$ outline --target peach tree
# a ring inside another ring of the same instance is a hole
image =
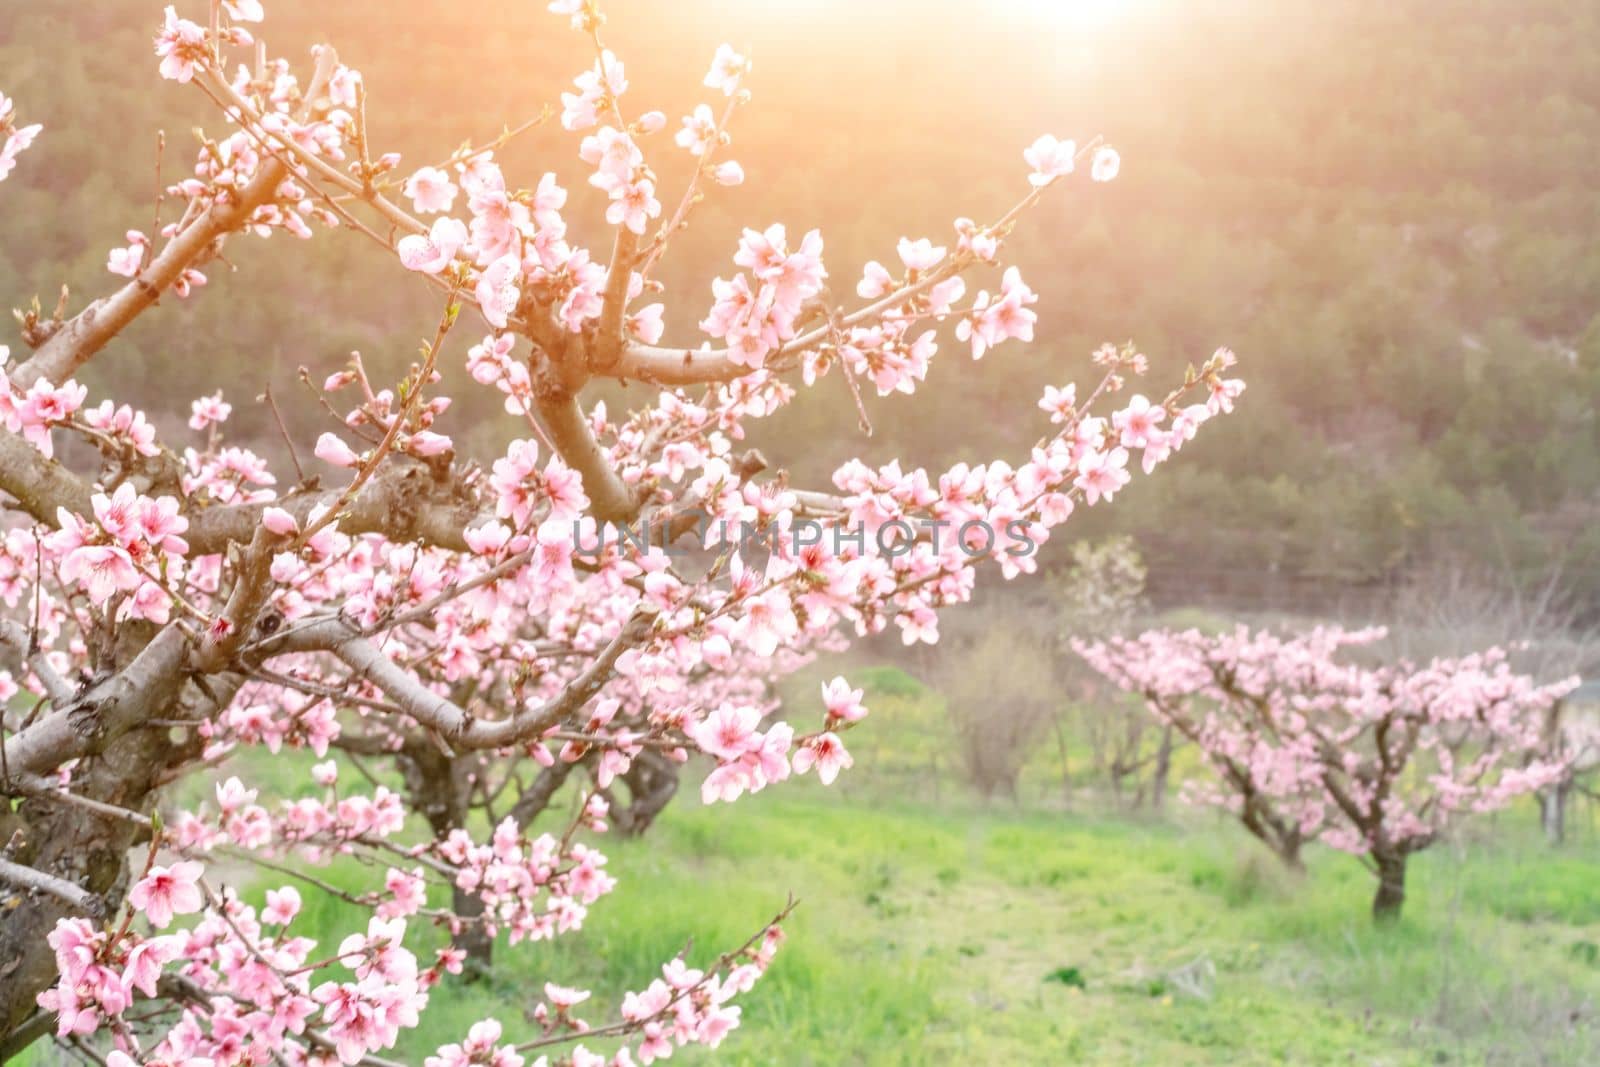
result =
[[[765,683],[819,653],[893,627],[907,643],[936,641],[941,611],[970,599],[979,571],[1026,575],[1056,527],[1172,454],[1243,389],[1222,349],[1157,397],[1109,403],[1147,363],[1131,345],[1101,349],[1095,390],[1049,389],[1037,443],[1023,456],[940,471],[840,457],[830,486],[804,489],[741,441],[748,429],[831,377],[853,396],[914,392],[948,333],[974,360],[1033,338],[1037,297],[1004,255],[1027,210],[1080,178],[1111,180],[1119,164],[1111,148],[1043,137],[1027,148],[1021,196],[987,223],[960,218],[947,238],[911,238],[860,271],[853,301],[834,298],[821,233],[771,224],[743,231],[727,276],[676,298],[704,310],[697,341],[668,341],[660,265],[705,197],[745,177],[728,150],[751,64],[724,44],[704,77],[706,101],[674,126],[662,112],[630,108],[624,63],[605,47],[595,0],[555,0],[586,56],[558,115],[576,147],[569,174],[506,175],[494,151],[538,122],[411,168],[368,138],[364,81],[323,45],[300,71],[256,40],[259,0],[215,0],[191,19],[168,7],[154,44],[160,77],[210,99],[223,126],[161,195],[152,231],[130,230],[107,254],[113,285],[83,308],[19,312],[22,348],[0,375],[0,485],[11,508],[0,551],[5,712],[0,774],[6,832],[0,864],[0,1059],[48,1034],[82,1060],[109,1063],[376,1063],[422,1020],[431,991],[489,948],[568,936],[616,885],[595,842],[610,822],[614,787],[640,770],[704,761],[703,801],[729,801],[810,771],[829,782],[852,762],[843,737],[867,712],[843,678],[781,720]],[[308,238],[333,229],[365,242],[438,303],[437,327],[400,381],[376,381],[358,356],[312,390],[330,425],[306,458],[289,442],[229,443],[222,395],[186,401],[190,440],[161,441],[148,413],[90,393],[73,377],[93,358],[116,360],[119,332],[174,301],[198,298],[227,241]],[[525,1021],[481,1020],[427,1063],[650,1063],[691,1042],[715,1047],[740,1019],[736,1003],[772,962],[786,908],[745,942],[697,962],[675,956],[596,1018],[585,993],[551,977]],[[476,463],[452,442],[442,368],[459,360],[517,429],[505,451]],[[305,782],[292,791],[251,779],[252,751],[307,750]],[[343,937],[319,945],[296,919],[313,893],[359,917]],[[568,233],[569,179],[588,187],[609,247],[582,247]],[[40,133],[0,97],[0,178]],[[646,153],[688,152],[693,177],[669,196]],[[583,394],[599,381],[633,382],[640,406],[621,412]],[[371,876],[356,886],[323,870],[332,859]]]

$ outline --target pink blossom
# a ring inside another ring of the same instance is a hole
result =
[[[105,545],[89,545],[72,550],[61,563],[61,575],[64,581],[81,586],[87,593],[92,603],[100,606],[117,593],[135,590],[143,581],[127,552],[123,548]]]
[[[1034,169],[1029,178],[1030,183],[1036,186],[1047,185],[1057,178],[1072,172],[1075,166],[1076,144],[1073,140],[1061,141],[1049,134],[1040,136],[1023,154],[1025,161]]]
[[[169,867],[155,866],[129,891],[129,901],[132,906],[142,911],[153,926],[161,928],[168,926],[175,915],[189,914],[200,910],[204,903],[204,898],[198,883],[204,871],[203,865],[194,861],[183,861]]]
[[[866,717],[868,711],[862,703],[863,689],[850,689],[848,682],[841,676],[837,676],[822,686],[822,694],[825,707],[830,718],[835,718],[846,723],[855,723]]]
[[[692,114],[682,119],[682,127],[675,136],[675,142],[695,156],[703,156],[717,141],[717,128],[715,119],[709,105],[699,103]]]
[[[137,275],[142,265],[144,256],[149,245],[148,239],[139,231],[131,230],[126,232],[127,247],[112,248],[108,256],[107,269],[112,273],[131,278]]]
[[[520,299],[518,280],[520,273],[520,258],[512,253],[493,261],[480,275],[475,290],[475,296],[487,321],[497,329],[504,329],[507,325],[509,317],[515,310]]]
[[[741,79],[750,69],[749,61],[726,44],[722,44],[718,48],[709,71],[702,83],[709,88],[720,89],[725,95],[730,96],[737,90]]]
[[[847,769],[853,765],[853,761],[839,737],[829,730],[802,743],[793,756],[793,765],[796,773],[803,774],[815,765],[820,782],[826,785],[832,784],[841,769]]]
[[[661,204],[655,197],[655,184],[648,179],[641,179],[636,182],[618,184],[612,188],[612,201],[606,212],[606,220],[614,225],[621,225],[642,236],[649,219],[659,216],[661,212]]]
[[[1118,175],[1120,168],[1120,156],[1116,150],[1108,146],[1102,146],[1096,150],[1091,167],[1091,179],[1098,182],[1108,182],[1112,180]]]
[[[319,458],[333,466],[350,468],[359,465],[359,456],[337,436],[330,432],[325,432],[319,436],[313,453]]]
[[[758,709],[725,705],[714,711],[694,727],[693,740],[702,750],[723,760],[736,760],[759,745],[759,738],[755,731],[761,717]]]
[[[902,262],[909,271],[924,272],[933,268],[945,257],[946,249],[940,246],[934,246],[928,238],[922,238],[915,241],[903,237],[899,240],[897,249]]]
[[[1127,448],[1143,448],[1158,436],[1158,424],[1164,419],[1166,411],[1158,405],[1153,406],[1143,394],[1134,394],[1124,409],[1113,414],[1112,423],[1120,435],[1120,443]]]
[[[262,525],[274,534],[286,537],[293,536],[299,532],[299,526],[297,521],[291,513],[280,507],[273,506],[265,508],[262,514]]]
[[[403,188],[403,194],[412,200],[413,206],[418,213],[429,214],[451,211],[458,190],[447,172],[433,166],[425,166],[413,173],[407,180]]]
[[[458,252],[468,239],[467,227],[455,218],[443,217],[434,221],[428,235],[411,234],[401,238],[398,244],[398,251],[402,264],[409,270],[432,274],[437,274],[449,267]]]
[[[221,391],[211,395],[194,400],[191,405],[191,416],[187,424],[192,430],[202,431],[213,425],[225,422],[231,414],[232,406],[223,400]]]
[[[285,926],[292,922],[301,909],[302,901],[299,891],[292,886],[284,886],[277,889],[269,889],[266,894],[266,905],[261,914],[262,921],[267,924]]]
[[[160,75],[165,78],[187,84],[193,77],[196,64],[204,64],[207,59],[206,31],[199,24],[178,17],[173,6],[165,8],[165,21],[163,29],[156,39],[155,52],[161,58]]]
[[[1126,469],[1128,455],[1126,449],[1118,447],[1106,452],[1088,452],[1078,462],[1078,472],[1073,484],[1084,493],[1086,502],[1092,505],[1103,499],[1110,501],[1116,492],[1132,479]]]

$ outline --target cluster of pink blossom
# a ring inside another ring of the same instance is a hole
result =
[[[31,146],[42,128],[41,123],[17,127],[14,103],[0,91],[0,181],[4,181],[11,173],[21,152]]]
[[[1092,150],[1094,179],[1114,177],[1115,152],[1044,138],[1025,151],[1029,191],[991,226],[957,219],[953,247],[905,237],[896,269],[867,264],[854,311],[828,306],[819,232],[792,241],[782,223],[743,232],[731,280],[716,279],[701,347],[659,347],[666,319],[651,270],[701,198],[700,183],[742,180],[738,163],[716,160],[751,63],[724,44],[703,81],[727,104],[694,109],[676,139],[698,162],[676,209],[664,212],[643,145],[667,125],[660,111],[623,119],[624,65],[601,43],[595,0],[558,0],[549,7],[591,38],[595,60],[561,101],[589,182],[605,194],[613,248],[608,259],[568,241],[566,189],[548,172],[529,190],[506,178],[490,147],[464,150],[401,177],[398,157],[368,144],[362,79],[321,47],[309,82],[263,52],[229,78],[222,56],[255,42],[256,0],[223,0],[206,26],[168,10],[155,46],[162,77],[199,87],[235,127],[203,144],[193,174],[166,191],[183,209],[151,236],[132,230],[106,263],[125,283],[111,311],[61,323],[0,380],[7,465],[48,488],[3,484],[33,515],[0,542],[0,595],[14,615],[0,631],[26,667],[4,678],[50,701],[52,712],[5,736],[0,786],[82,799],[94,813],[126,803],[150,850],[117,925],[101,930],[80,913],[81,886],[45,882],[79,911],[50,922],[59,980],[38,996],[63,1037],[109,1031],[116,1061],[353,1063],[396,1044],[475,936],[536,941],[574,930],[615,883],[593,841],[618,814],[613,790],[644,768],[707,758],[702,800],[727,801],[811,770],[826,784],[853,763],[842,736],[867,715],[860,690],[833,678],[810,730],[779,719],[769,682],[848,639],[897,626],[906,643],[937,640],[940,612],[972,598],[979,568],[992,563],[1008,578],[1034,569],[1034,552],[1077,507],[1112,499],[1136,451],[1149,472],[1240,394],[1222,348],[1164,396],[1093,410],[1148,365],[1131,345],[1097,352],[1102,379],[1082,402],[1072,384],[1048,390],[1040,405],[1055,424],[1018,466],[1001,460],[938,471],[849,460],[835,470],[832,493],[801,490],[740,445],[751,421],[773,415],[826,373],[869,377],[880,394],[914,392],[947,325],[978,359],[1001,343],[1032,340],[1038,297],[1001,258],[1017,219]],[[232,232],[311,234],[311,222],[362,231],[445,300],[437,334],[399,384],[380,388],[357,357],[322,383],[339,428],[320,435],[313,454],[327,468],[283,485],[265,457],[223,441],[231,407],[219,393],[193,401],[187,423],[200,438],[175,462],[142,412],[106,401],[91,409],[71,374],[116,332],[101,328],[205,282],[198,268]],[[524,1051],[600,1038],[621,1042],[609,1057],[573,1046],[563,1063],[629,1067],[693,1042],[715,1047],[740,1018],[730,1001],[763,973],[779,940],[776,924],[702,971],[679,959],[620,1005],[620,1020],[593,1030],[572,1013],[588,994],[551,985],[535,1017],[543,1036],[514,1044],[488,1019],[433,1061],[521,1063]],[[464,357],[474,380],[495,387],[530,433],[481,465],[457,462],[455,442],[434,427],[449,409],[439,362],[468,297],[488,329]],[[164,784],[253,747],[313,752],[312,791],[274,799],[224,770],[212,803],[159,820],[146,814]],[[372,915],[323,959],[293,927],[301,890],[279,884],[258,909],[205,878],[220,861],[289,875]],[[100,798],[88,754],[181,734],[136,768],[145,784]],[[619,419],[576,393],[594,377],[651,383],[654,398]],[[57,433],[89,441],[104,460],[94,483],[51,461]],[[583,792],[564,833],[530,828],[570,774]],[[342,855],[383,874],[381,885],[341,889],[311,870]],[[339,766],[385,759],[406,787],[344,788]],[[424,969],[406,942],[428,925],[455,939]],[[965,304],[967,269],[999,270],[998,286]],[[382,226],[356,225],[353,211],[374,211]]]
[[[1242,627],[1221,633],[1150,631],[1135,637],[1073,644],[1085,661],[1121,688],[1142,697],[1153,714],[1197,747],[1216,773],[1215,782],[1193,790],[1199,800],[1226,808],[1289,863],[1298,865],[1300,844],[1313,839],[1362,858],[1381,879],[1379,912],[1399,908],[1405,857],[1432,844],[1458,815],[1495,810],[1562,777],[1562,758],[1547,751],[1547,716],[1551,707],[1578,684],[1575,678],[1543,686],[1511,669],[1504,649],[1425,663],[1362,663],[1359,652],[1385,635],[1381,627],[1352,631],[1326,626],[1289,637]]]

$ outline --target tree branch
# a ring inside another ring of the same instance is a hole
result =
[[[88,914],[97,914],[100,909],[98,898],[79,886],[31,867],[14,863],[0,857],[0,879],[15,885],[54,896],[78,911]]]
[[[66,323],[25,362],[9,375],[19,389],[26,389],[42,377],[58,384],[70,376],[165,292],[192,265],[213,249],[213,244],[244,225],[257,208],[271,201],[288,172],[276,160],[264,161],[256,177],[229,203],[216,202],[174,237],[151,263],[112,296],[95,301]]]
[[[431,728],[457,749],[473,750],[501,748],[537,739],[542,733],[581,709],[610,679],[616,663],[623,653],[646,641],[655,617],[643,611],[635,613],[606,647],[554,699],[535,709],[522,711],[507,719],[489,721],[477,719],[452,701],[430,690],[423,682],[390,659],[350,621],[334,617],[290,631],[266,647],[267,657],[288,652],[321,650],[330,652],[355,671],[353,678],[369,680],[421,725]]]

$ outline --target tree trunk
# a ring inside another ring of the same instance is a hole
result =
[[[1548,842],[1552,845],[1562,845],[1565,841],[1566,815],[1570,793],[1570,783],[1562,782],[1538,793],[1541,817],[1541,823]]]
[[[8,823],[9,842],[0,842],[9,858],[82,887],[102,899],[101,918],[115,914],[128,887],[127,858],[136,841],[149,835],[132,821],[101,816],[82,807],[41,796],[24,800],[16,819]],[[54,955],[45,940],[60,919],[76,913],[57,897],[0,884],[0,1045],[6,1052],[1,1061],[14,1051],[3,1040],[37,1012],[35,997],[58,979]],[[86,758],[74,775],[74,793],[136,811],[149,811],[155,787],[171,753],[165,730],[133,729],[110,743],[104,753]]]
[[[1156,754],[1151,786],[1151,801],[1153,810],[1157,812],[1163,811],[1170,770],[1173,747],[1173,728],[1169,723],[1163,729],[1159,746]]]
[[[486,931],[481,923],[471,921],[452,937],[452,946],[466,954],[462,977],[470,981],[486,978],[489,974],[492,966],[494,939]],[[463,919],[476,919],[484,913],[484,905],[481,897],[452,887],[452,908],[455,914]]]
[[[1400,917],[1405,897],[1406,854],[1374,856],[1379,880],[1379,886],[1372,905],[1373,918],[1380,923],[1396,921]]]
[[[1054,727],[1061,764],[1063,804],[1070,809],[1072,798],[1072,788],[1069,761],[1069,749],[1066,735],[1063,725],[1063,715],[1059,714],[1054,718]]]
[[[411,808],[426,817],[436,840],[442,840],[455,830],[465,828],[471,805],[473,774],[481,769],[481,761],[474,755],[449,757],[427,739],[411,739],[402,750],[400,761],[410,796]],[[452,935],[452,946],[465,954],[463,978],[473,980],[487,976],[492,966],[494,940],[477,921],[469,921]],[[454,913],[464,920],[475,920],[484,913],[480,897],[452,888],[452,905]]]
[[[659,753],[647,749],[638,753],[629,769],[622,777],[629,790],[629,799],[625,805],[614,804],[612,810],[612,822],[621,833],[628,836],[641,836],[674,797],[679,785],[679,765]]]

